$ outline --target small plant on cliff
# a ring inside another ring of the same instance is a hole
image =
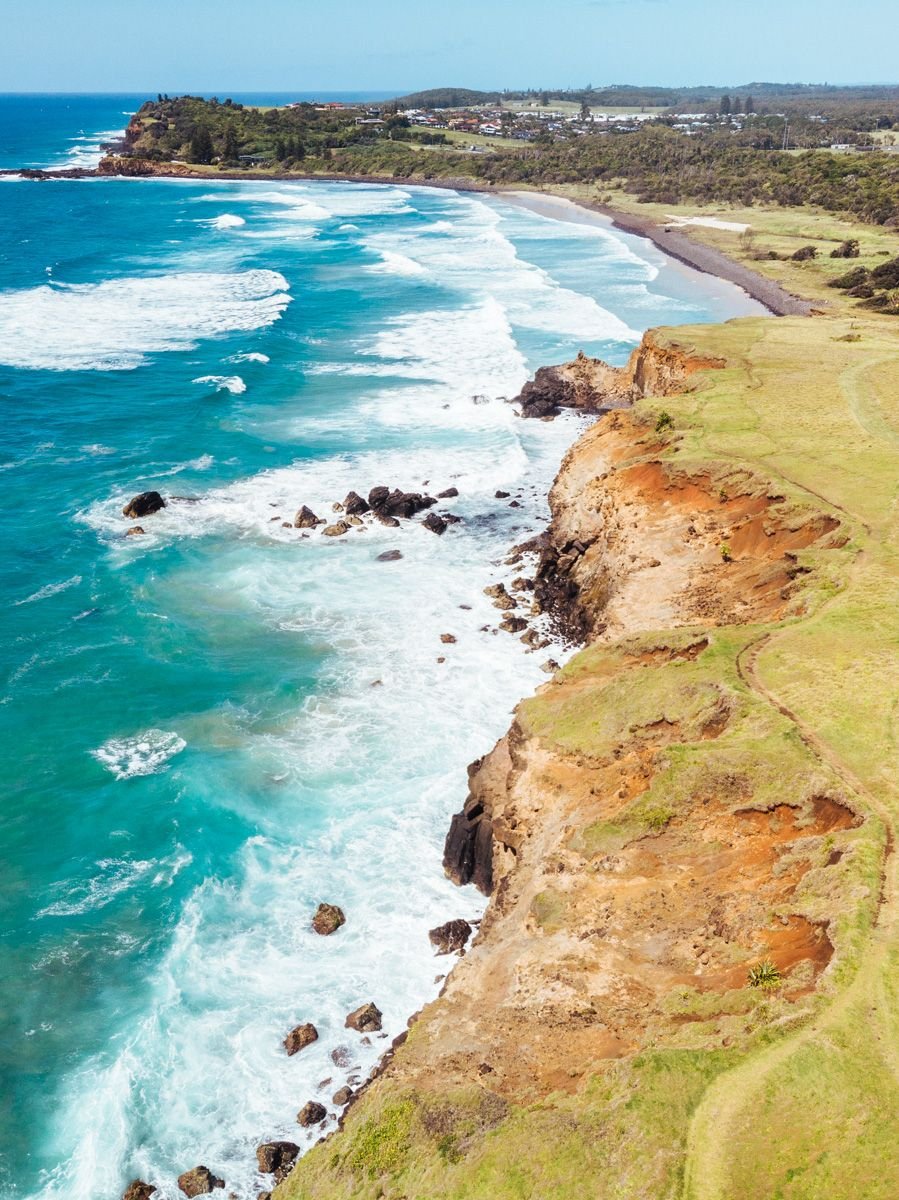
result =
[[[655,432],[660,433],[669,428],[673,428],[673,417],[666,410],[662,410],[659,414],[655,427]]]
[[[664,805],[657,805],[643,809],[640,815],[643,822],[650,831],[657,832],[661,832],[668,824],[674,816],[674,810]]]
[[[747,974],[748,983],[750,987],[766,990],[774,989],[780,986],[783,980],[782,974],[778,968],[769,958],[750,968]]]
[[[728,563],[732,561],[732,553],[728,542],[723,542],[720,546],[720,552],[723,563]]]

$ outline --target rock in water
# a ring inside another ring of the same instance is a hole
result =
[[[341,1107],[348,1104],[354,1093],[350,1087],[344,1086],[339,1089],[332,1097],[332,1102],[336,1105]]]
[[[456,487],[452,486],[438,493],[436,498],[441,499],[452,498],[458,496],[459,492]]]
[[[457,640],[454,634],[448,633],[444,633],[440,635],[441,643],[446,644],[455,644]]]
[[[378,555],[375,561],[384,562],[397,561],[403,557],[402,552],[397,549],[392,549],[394,550],[385,551]]]
[[[297,513],[294,520],[294,528],[312,528],[320,524],[325,524],[324,520],[320,518],[309,508],[304,504]]]
[[[315,932],[323,936],[327,936],[337,931],[346,921],[344,912],[336,905],[321,903],[312,918],[312,927]]]
[[[354,491],[350,491],[344,500],[343,505],[345,512],[349,515],[359,515],[369,511],[371,505]]]
[[[283,1041],[288,1056],[292,1056],[317,1040],[319,1035],[315,1026],[309,1022],[297,1026],[287,1034]]]
[[[379,1032],[382,1028],[382,1013],[373,1002],[369,1002],[349,1014],[345,1021],[345,1027],[364,1033]]]
[[[127,529],[124,536],[135,536],[144,535],[145,531],[143,527],[138,524]]]
[[[157,1191],[156,1187],[138,1179],[131,1182],[123,1193],[122,1200],[150,1200],[150,1197]]]
[[[351,527],[346,521],[342,520],[331,525],[327,525],[323,531],[323,536],[334,537],[338,537],[343,535],[348,532]]]
[[[278,1141],[261,1144],[256,1151],[257,1160],[260,1172],[270,1174],[293,1164],[299,1152],[299,1148],[296,1144],[289,1141]]]
[[[213,1174],[206,1166],[201,1165],[180,1175],[177,1181],[179,1189],[189,1198],[210,1193],[215,1189],[225,1188],[225,1181],[213,1175]]]
[[[422,523],[424,527],[441,536],[445,531],[447,527],[447,523],[442,517],[435,513],[429,513]]]
[[[453,953],[463,950],[472,933],[472,927],[465,919],[456,919],[448,922],[441,926],[431,930],[429,934],[429,941],[435,946],[438,955]]]
[[[313,1100],[309,1100],[303,1107],[297,1115],[297,1123],[304,1127],[308,1127],[323,1122],[327,1115],[327,1110],[323,1105]]]
[[[157,491],[148,491],[134,496],[122,510],[124,516],[131,519],[138,519],[155,513],[166,506],[166,502]]]

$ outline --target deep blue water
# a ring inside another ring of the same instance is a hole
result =
[[[587,351],[621,363],[648,325],[721,319],[755,309],[738,291],[667,264],[650,246],[599,227],[556,222],[496,200],[414,188],[115,180],[0,184],[0,487],[1,729],[5,768],[0,899],[0,1196],[112,1200],[136,1174],[159,1184],[161,1200],[175,1200],[175,1175],[202,1160],[243,1200],[261,1188],[252,1149],[263,1136],[301,1136],[293,1114],[327,1076],[324,1100],[347,1079],[330,1061],[349,1008],[376,999],[391,1037],[436,989],[426,930],[449,917],[478,913],[480,901],[443,881],[439,856],[449,816],[465,799],[465,765],[505,731],[513,704],[542,680],[542,658],[496,627],[483,587],[503,576],[505,549],[541,526],[547,487],[579,421],[522,422],[507,402],[537,365]],[[0,151],[8,164],[56,162],[77,137],[95,138],[141,97],[0,98]],[[283,527],[303,502],[330,518],[332,502],[378,484],[460,490],[452,509],[465,519],[440,539],[413,523],[400,531],[374,525],[334,540]],[[167,509],[141,521],[145,536],[125,537],[124,500],[150,486],[170,497]],[[320,899],[343,904],[349,923],[330,940],[309,933],[309,916]],[[318,1024],[320,1042],[289,1061],[279,1046],[285,1030],[307,1018]],[[383,1047],[352,1045],[354,1066],[367,1072]],[[520,509],[493,497],[498,487],[520,496]],[[385,565],[376,556],[395,547],[404,558]]]

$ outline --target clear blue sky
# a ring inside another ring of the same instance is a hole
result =
[[[578,86],[616,82],[672,84],[765,81],[895,82],[899,76],[899,0],[565,0],[146,0],[20,0],[4,22],[0,48],[0,91],[113,91],[390,90],[453,85],[491,88]]]

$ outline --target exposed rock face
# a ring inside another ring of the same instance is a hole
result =
[[[153,514],[165,507],[166,503],[162,496],[156,491],[148,491],[134,496],[125,506],[122,511],[125,518],[138,519]]]
[[[288,1141],[276,1141],[261,1144],[256,1151],[257,1160],[260,1172],[270,1174],[292,1165],[296,1159],[300,1149],[295,1143]]]
[[[435,513],[429,513],[422,523],[424,527],[441,536],[445,531],[447,527],[447,523],[442,517]]]
[[[179,1189],[189,1198],[210,1193],[215,1189],[225,1188],[225,1181],[215,1176],[206,1166],[201,1165],[180,1175],[177,1181]]]
[[[370,505],[360,496],[354,491],[350,491],[343,502],[343,508],[348,515],[359,515],[369,511]]]
[[[306,1128],[323,1122],[327,1115],[327,1109],[321,1104],[313,1100],[309,1100],[297,1114],[297,1123]]]
[[[345,1022],[345,1027],[364,1033],[379,1032],[382,1027],[382,1014],[373,1002],[368,1002],[348,1015]]]
[[[724,365],[722,361],[697,355],[675,345],[662,345],[652,332],[646,334],[624,368],[611,367],[602,360],[588,357],[582,352],[571,362],[557,366],[541,368],[516,399],[522,406],[522,417],[554,417],[562,408],[572,408],[587,412],[598,412],[630,406],[637,398],[648,395],[659,397],[686,389],[688,378],[696,371]]]
[[[343,910],[334,904],[321,903],[318,907],[312,919],[312,927],[315,932],[323,936],[331,935],[344,925],[346,920]]]
[[[324,520],[320,518],[307,506],[303,505],[297,513],[294,520],[294,527],[298,529],[309,528],[313,528],[320,524],[325,524]]]
[[[463,950],[472,933],[472,927],[465,919],[455,919],[429,931],[429,941],[435,946],[438,955],[456,953]]]
[[[445,845],[443,864],[448,877],[461,886],[472,883],[485,895],[489,895],[493,887],[493,854],[494,846],[492,814],[495,801],[505,795],[508,777],[513,765],[511,750],[513,739],[511,735],[501,741],[490,755],[476,761],[468,767],[470,792],[462,811],[453,817]]]
[[[150,1200],[150,1197],[157,1191],[156,1187],[138,1179],[131,1182],[123,1193],[122,1200]]]
[[[288,1033],[283,1042],[288,1056],[292,1056],[317,1040],[319,1035],[315,1026],[309,1022],[297,1026]]]

